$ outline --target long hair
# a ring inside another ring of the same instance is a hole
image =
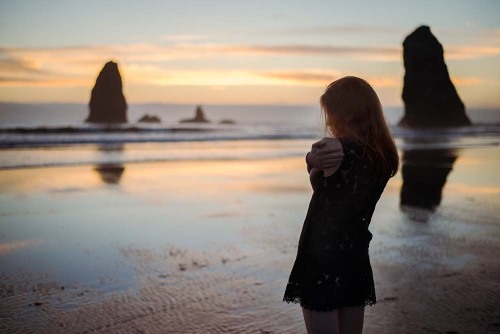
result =
[[[325,93],[321,96],[320,101],[325,120],[325,126],[334,137],[349,139],[361,145],[370,160],[380,163],[385,171],[392,177],[396,174],[399,166],[399,159],[397,149],[384,117],[380,100],[371,86],[363,79],[352,76],[347,76],[332,82],[326,89]]]

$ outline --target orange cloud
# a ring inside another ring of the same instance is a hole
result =
[[[445,53],[446,59],[471,59],[489,57],[493,57],[500,56],[500,47],[461,47],[457,46],[457,47],[452,46],[452,47],[445,48]]]
[[[140,69],[150,74],[141,74],[137,79],[133,76],[127,79],[134,81],[143,81],[144,77],[156,77],[150,83],[161,83],[186,84],[186,78],[195,79],[188,71],[173,66],[175,61],[190,61],[195,62],[199,59],[211,59],[216,65],[229,56],[238,57],[256,56],[265,57],[314,57],[321,56],[354,57],[367,61],[401,61],[401,51],[400,47],[363,47],[308,45],[234,45],[212,44],[175,44],[170,46],[150,44],[134,44],[130,45],[89,46],[60,48],[0,48],[0,85],[45,85],[49,86],[66,85],[89,85],[104,62],[110,59],[118,59],[123,67],[138,75],[134,69]],[[227,78],[219,78],[220,70],[201,69],[206,74],[212,71],[215,76],[211,84],[259,84],[257,77],[266,77],[270,83],[277,82],[299,82],[307,84],[329,81],[335,76],[322,70],[318,73],[309,70],[275,71],[270,70],[256,75],[240,74],[251,70],[238,68],[222,72]],[[490,47],[449,47],[446,53],[448,59],[464,59],[500,56],[500,48]],[[187,36],[183,38],[199,38],[196,36]],[[174,74],[183,74],[176,79]],[[245,80],[237,79],[245,76]]]
[[[454,84],[454,85],[461,86],[475,86],[480,85],[485,83],[485,80],[481,78],[475,77],[451,77],[451,79]]]
[[[277,69],[275,63],[285,57],[297,57],[297,65],[321,57],[321,64],[326,59],[354,60],[349,65],[349,74],[359,75],[366,79],[376,88],[387,88],[384,94],[389,94],[391,103],[399,103],[399,90],[403,82],[394,69],[394,64],[384,65],[388,72],[378,75],[367,73],[367,61],[401,62],[401,47],[366,47],[319,45],[239,45],[196,43],[191,41],[200,41],[204,36],[182,36],[164,36],[175,43],[171,45],[153,44],[138,44],[52,48],[0,48],[0,100],[12,101],[30,98],[36,100],[50,100],[58,101],[63,93],[73,99],[86,97],[100,69],[106,61],[113,59],[119,63],[125,87],[142,99],[167,101],[162,92],[161,98],[150,95],[153,87],[180,87],[184,86],[201,87],[210,87],[212,93],[221,91],[225,87],[247,86],[278,87],[311,87],[316,95],[316,88],[324,88],[328,83],[345,74],[334,68],[295,68]],[[447,49],[446,57],[460,59],[495,57],[500,56],[500,48],[490,47],[452,47]],[[478,77],[452,78],[458,86],[466,87],[492,83],[491,87],[496,87],[498,83]],[[216,96],[221,102],[229,99],[222,93]],[[228,65],[226,59],[237,59]],[[32,96],[38,90],[43,96]],[[278,94],[275,101],[281,101],[282,97]],[[174,41],[187,41],[190,43],[178,43]],[[54,87],[60,88],[60,92],[55,92]],[[31,94],[23,94],[23,88]],[[356,63],[362,64],[356,69]],[[258,66],[254,65],[257,58]]]
[[[279,83],[298,84],[318,86],[323,86],[331,82],[339,77],[339,73],[326,70],[317,70],[301,71],[292,70],[288,71],[272,71],[262,72],[258,74],[265,78],[269,78],[274,80]]]

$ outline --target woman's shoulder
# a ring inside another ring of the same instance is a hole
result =
[[[370,148],[368,146],[348,138],[338,138],[342,145],[344,154],[344,158],[346,161],[346,167],[353,169],[362,169],[364,174],[385,174],[381,165],[378,161],[375,154],[370,152]]]
[[[348,138],[338,138],[338,141],[341,143],[343,150],[344,155],[347,156],[359,158],[363,157],[365,152],[364,149],[363,145],[355,141]]]
[[[343,177],[355,174],[359,177],[364,177],[374,179],[383,176],[383,170],[375,157],[375,154],[370,154],[369,147],[361,143],[350,138],[342,137],[334,138],[328,137],[328,141],[338,141],[338,143],[342,148],[344,155],[339,165],[332,174],[325,174],[325,179],[334,180],[341,176]]]

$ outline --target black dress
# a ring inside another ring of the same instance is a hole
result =
[[[389,178],[388,174],[380,169],[378,164],[371,162],[360,146],[350,141],[340,139],[343,147],[344,157],[339,169],[332,175],[323,179],[323,183],[313,194],[299,240],[297,256],[286,287],[283,301],[298,303],[304,308],[315,311],[329,311],[343,307],[372,305],[376,303],[376,298],[372,271],[369,259],[368,247],[372,236],[368,229],[376,204],[380,197]]]

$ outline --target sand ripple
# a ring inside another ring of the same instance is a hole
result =
[[[214,245],[201,250],[182,248],[175,245],[166,245],[163,249],[126,247],[119,249],[125,264],[135,271],[134,285],[115,291],[105,291],[85,285],[63,286],[46,275],[21,272],[12,277],[0,276],[0,333],[304,333],[304,327],[300,309],[295,305],[290,305],[280,302],[295,254],[302,221],[292,222],[279,216],[270,216],[267,222],[243,226],[241,231],[246,245]],[[500,333],[500,269],[498,258],[500,251],[500,228],[495,217],[497,209],[483,203],[481,214],[474,213],[475,203],[461,206],[443,206],[435,212],[426,214],[427,222],[413,221],[404,213],[383,211],[371,228],[374,236],[370,251],[375,278],[378,301],[375,307],[366,309],[365,333]]]

